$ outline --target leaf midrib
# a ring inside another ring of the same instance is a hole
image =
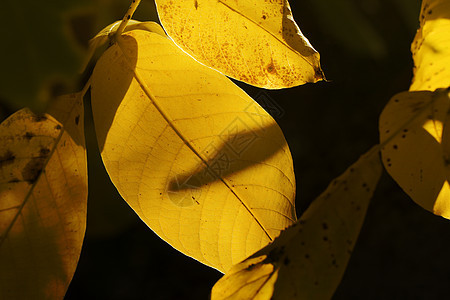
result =
[[[257,26],[270,35],[276,40],[283,45],[296,54],[306,62],[314,69],[314,68],[313,64],[309,61],[295,49],[284,41],[280,39],[280,38],[270,31],[256,22],[251,18],[245,15],[244,14],[225,3],[221,0],[218,0],[218,4],[219,3],[223,5],[235,13],[241,16]]]
[[[0,248],[1,248],[7,237],[9,233],[14,226],[17,220],[25,206],[28,202],[36,187],[45,171],[50,160],[53,156],[65,131],[64,125],[62,126],[61,131],[56,138],[53,146],[48,156],[44,162],[43,167],[41,171],[34,182],[31,186],[23,201],[19,206],[16,214],[11,222],[6,229],[3,236],[0,239]]]
[[[237,194],[229,183],[221,176],[214,171],[198,152],[189,142],[182,133],[177,127],[169,116],[164,110],[163,108],[159,106],[156,97],[152,93],[148,87],[140,74],[137,69],[138,68],[133,67],[132,60],[125,54],[123,42],[124,43],[123,35],[117,38],[117,44],[126,60],[130,69],[133,73],[136,80],[141,88],[164,119],[170,127],[183,142],[193,153],[194,155],[198,157],[213,174],[223,183],[245,208],[252,217],[257,223],[271,242],[273,241],[273,239],[258,218],[253,214],[251,210]]]

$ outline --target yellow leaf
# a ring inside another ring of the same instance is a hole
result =
[[[117,32],[118,28],[122,21],[117,21],[102,29],[96,36],[89,41],[89,50],[82,67],[81,70],[85,70],[88,64],[94,55],[95,51],[107,43],[112,41],[114,36]],[[141,22],[134,20],[129,20],[127,25],[124,30],[124,32],[138,29],[145,30],[153,32],[157,32],[162,35],[166,35],[165,34],[164,30],[157,24],[153,22]]]
[[[386,106],[380,117],[380,140],[384,145],[382,152],[383,163],[387,171],[400,186],[417,204],[430,211],[446,218],[450,218],[450,188],[448,182],[449,178],[447,174],[449,165],[445,158],[450,154],[443,151],[442,141],[450,138],[448,130],[443,134],[444,127],[448,126],[446,121],[449,104],[448,90],[444,91],[439,90],[435,92],[424,91],[416,92],[405,92],[395,95]]]
[[[244,261],[232,267],[230,271],[216,283],[212,290],[211,300],[230,299],[287,299],[291,300],[300,299],[330,299],[339,283],[343,275],[361,228],[369,202],[375,189],[381,174],[381,164],[378,154],[378,147],[374,147],[341,175],[330,184],[326,191],[315,200],[296,224],[286,230],[271,244]]]
[[[83,107],[80,93],[57,98],[52,111],[44,115],[36,115],[27,109],[22,109],[11,116],[0,125],[0,298],[5,299],[62,299],[74,273],[80,253],[85,230],[86,215],[87,185],[86,153],[84,144],[83,121]]]
[[[447,0],[423,0],[420,18],[421,26],[416,35],[411,47],[415,66],[413,83],[410,88],[411,91],[426,90],[433,91],[438,88],[445,88],[450,86],[450,2]]]
[[[288,0],[267,1],[263,0],[246,0],[242,1],[232,0],[156,0],[158,14],[167,33],[181,48],[202,63],[218,70],[226,75],[253,85],[270,89],[277,89],[296,86],[309,82],[314,82],[325,79],[320,66],[320,55],[303,35],[293,18]]]
[[[281,131],[275,121],[252,99],[223,75],[198,63],[182,51],[167,36],[140,30],[135,30],[124,34],[99,60],[94,70],[92,80],[92,102],[95,126],[100,149],[104,163],[112,181],[122,196],[146,224],[163,239],[181,252],[223,272],[270,242],[284,229],[296,220],[294,203],[295,185],[291,154]]]

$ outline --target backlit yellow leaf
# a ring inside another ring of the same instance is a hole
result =
[[[103,161],[113,182],[122,196],[146,224],[163,239],[180,251],[210,266],[224,271],[270,242],[285,228],[296,220],[294,204],[295,184],[291,155],[281,130],[273,119],[253,100],[223,75],[200,64],[187,55],[168,38],[159,34],[141,30],[135,30],[124,34],[99,60],[94,70],[92,82],[92,102],[95,126]]]
[[[55,99],[54,108],[46,115],[36,115],[27,109],[22,109],[11,116],[0,125],[0,299],[62,299],[71,280],[77,264],[85,231],[87,191],[86,153],[84,144],[82,99],[80,94],[74,94]]]
[[[415,202],[431,212],[450,219],[450,192],[448,170],[450,153],[448,150],[442,151],[450,136],[450,131],[443,128],[449,126],[447,121],[448,117],[449,101],[448,90],[439,90],[435,92],[424,91],[416,92],[405,92],[395,95],[386,106],[380,117],[380,137],[381,143],[386,143],[382,151],[383,162],[387,171],[400,186]]]
[[[319,60],[319,54],[303,35],[293,18],[288,0],[269,1],[265,0],[165,0],[156,0],[158,14],[167,33],[181,48],[199,61],[231,77],[259,87],[274,89],[296,86],[309,82],[315,82],[324,79]]]
[[[450,2],[447,0],[423,0],[420,18],[420,22],[421,26],[416,35],[411,47],[415,66],[413,83],[410,88],[411,91],[426,90],[433,91],[438,88],[446,88],[450,86]]]
[[[314,201],[297,223],[283,232],[274,242],[241,263],[234,266],[216,284],[212,290],[211,300],[232,299],[278,299],[283,300],[308,299],[330,299],[339,283],[343,275],[363,222],[368,205],[380,177],[382,169],[377,146],[362,157],[343,174],[331,183],[327,190]]]

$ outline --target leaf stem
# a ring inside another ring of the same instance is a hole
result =
[[[117,28],[116,36],[120,36],[123,32],[128,23],[128,22],[132,17],[135,11],[139,5],[141,1],[142,0],[132,0],[132,1],[129,7],[120,24],[118,30]]]

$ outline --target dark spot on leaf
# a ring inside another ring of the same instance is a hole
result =
[[[396,149],[394,150],[398,149],[398,145],[394,144],[396,145],[393,145],[393,149]]]
[[[46,157],[37,157],[28,162],[27,164],[22,171],[22,175],[23,179],[31,184],[33,184],[37,179],[41,173],[43,169],[45,161],[46,161]]]
[[[305,258],[308,259],[310,258],[309,254],[305,254]]]
[[[333,259],[332,261],[332,265],[336,267],[338,267],[336,259]]]
[[[314,283],[315,286],[318,286],[319,284],[318,280],[317,282],[316,280]]]
[[[14,178],[10,180],[9,179],[8,183],[16,183],[20,182],[20,180],[16,178]]]
[[[325,230],[329,229],[328,228],[327,222],[326,224],[325,221],[322,225],[322,228]]]
[[[0,156],[0,168],[2,168],[7,165],[12,164],[14,162],[15,158],[14,154],[10,151],[9,150],[2,156]]]
[[[33,117],[33,121],[36,122],[41,122],[47,120],[47,117],[43,114],[35,114]]]
[[[394,102],[398,103],[399,101],[399,99],[394,99]]]
[[[269,253],[267,258],[266,259],[269,263],[274,262],[280,261],[281,257],[283,256],[285,251],[285,247],[283,246],[282,246],[278,248],[273,248]]]
[[[427,13],[430,15],[432,14],[432,10],[430,8],[430,11],[429,9]]]
[[[75,118],[75,124],[78,125],[79,124],[80,116],[81,115],[77,115]]]
[[[62,129],[61,124],[60,126],[59,124],[55,126],[56,131],[57,130],[61,130]]]
[[[262,17],[265,21],[267,17],[268,16],[264,15]]]
[[[198,8],[198,1],[196,0],[194,2],[194,6],[197,11]]]
[[[324,236],[323,239],[324,241],[328,241],[328,237],[326,236]]]
[[[267,71],[270,73],[274,73],[275,71],[275,67],[272,61],[267,67]]]
[[[367,183],[363,183],[362,185],[363,189],[365,187],[367,187]]]
[[[286,264],[286,266],[289,265],[290,261],[291,260],[287,257],[286,256],[283,262],[285,266]]]
[[[22,137],[25,139],[30,140],[35,136],[34,134],[30,132],[26,132],[24,136]]]
[[[46,148],[41,148],[40,150],[40,154],[42,158],[46,158],[50,152],[50,149]]]

